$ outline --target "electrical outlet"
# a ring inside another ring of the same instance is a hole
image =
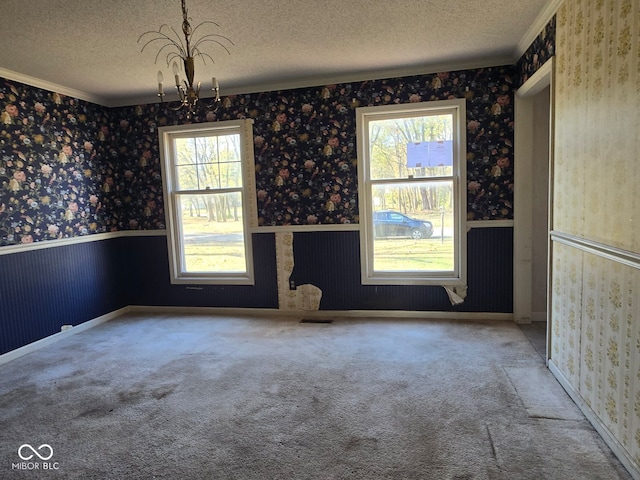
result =
[[[289,289],[292,290],[296,290],[296,285],[295,280],[291,279],[289,279]]]

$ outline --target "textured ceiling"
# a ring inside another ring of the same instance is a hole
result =
[[[213,75],[219,79],[222,94],[270,90],[420,73],[432,73],[441,69],[467,68],[513,62],[522,51],[522,41],[531,40],[544,25],[553,0],[289,0],[185,0],[194,25],[204,21],[216,21],[220,28],[201,32],[225,35],[234,42],[229,54],[213,43],[203,49],[214,58],[216,64],[205,66],[197,60],[196,79],[209,86]],[[155,66],[154,59],[160,45],[147,47],[143,53],[137,40],[144,31],[156,30],[164,23],[180,31],[182,17],[179,0],[2,0],[1,8],[3,20],[0,30],[0,75],[40,86],[61,86],[79,97],[107,105],[123,105],[154,100],[157,72],[163,68],[166,81],[173,77],[161,58]]]

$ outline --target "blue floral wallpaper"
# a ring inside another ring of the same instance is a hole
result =
[[[555,14],[553,17],[519,60],[517,64],[517,68],[519,73],[519,78],[518,87],[523,84],[548,60],[555,54],[556,22]]]
[[[167,124],[168,120],[156,104],[141,106],[112,109],[110,113],[110,123],[103,128],[109,139],[110,148],[105,161],[107,175],[103,180],[100,189],[112,212],[109,222],[108,229],[112,231],[146,229],[144,230],[165,229],[163,191],[157,130],[158,123]],[[187,123],[186,119],[173,117],[171,123]]]
[[[105,139],[101,136],[102,128],[110,122],[104,108],[57,94],[0,79],[0,245],[37,242],[44,240],[72,237],[105,231],[109,215],[99,188],[104,176]]]
[[[129,176],[120,171],[110,188],[118,192],[118,207],[126,206],[113,220],[118,229],[141,228],[162,228],[163,224],[158,148],[157,127],[170,124],[246,118],[254,118],[254,144],[259,224],[269,226],[358,223],[355,107],[458,98],[466,98],[468,138],[467,165],[469,201],[468,219],[512,219],[513,203],[513,100],[515,72],[513,67],[506,66],[401,78],[322,86],[310,88],[225,97],[216,113],[205,110],[190,119],[161,105],[150,105],[113,109],[108,129],[116,146],[113,156]]]
[[[358,223],[355,112],[356,107],[457,98],[467,98],[467,183],[469,220],[511,219],[513,215],[513,98],[515,89],[554,53],[555,16],[515,66],[506,66],[270,92],[224,97],[218,112],[204,110],[191,119],[162,105],[154,104],[111,109],[0,78],[0,246],[79,236],[110,231],[165,228],[157,129],[163,125],[253,117],[257,197],[260,226]]]

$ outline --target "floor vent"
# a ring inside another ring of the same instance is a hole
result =
[[[322,324],[329,324],[333,322],[333,320],[331,319],[326,319],[316,318],[318,319],[313,318],[309,318],[307,319],[303,319],[299,322],[301,323],[305,323]]]

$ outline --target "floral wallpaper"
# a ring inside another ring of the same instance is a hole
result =
[[[640,85],[640,29],[640,3],[632,0],[566,0],[557,12],[555,98],[555,139],[552,229],[564,238],[553,241],[551,281],[551,361],[579,397],[632,463],[635,479],[640,473],[640,240],[640,230],[638,226],[640,167],[639,157],[640,97],[637,90]],[[584,249],[582,242],[596,242],[597,249]]]
[[[110,123],[102,128],[109,139],[110,148],[108,156],[104,160],[107,175],[100,186],[101,191],[112,207],[113,211],[108,227],[110,231],[142,229],[146,230],[165,229],[163,192],[157,126],[168,123],[163,111],[156,105],[141,106],[111,109]],[[187,123],[186,119],[176,118],[174,123]]]
[[[150,206],[138,198],[136,203],[119,199],[127,207],[116,222],[118,228],[162,228],[160,178],[157,145],[157,127],[176,123],[212,121],[243,118],[254,118],[254,144],[259,225],[271,226],[358,223],[355,107],[458,98],[467,98],[467,136],[468,218],[472,220],[513,218],[513,99],[515,71],[513,67],[494,67],[468,71],[446,72],[429,75],[323,86],[300,89],[225,97],[219,110],[214,113],[204,110],[191,120],[160,105],[149,105],[116,109],[108,128],[117,147],[115,155],[133,175],[131,179],[154,203]],[[124,194],[132,185],[120,178],[116,188]]]
[[[469,71],[447,72],[430,75],[335,85],[281,92],[246,99],[247,113],[255,117],[256,180],[260,225],[274,225],[331,223],[357,223],[357,166],[355,108],[359,107],[466,97],[468,101],[468,151],[467,155],[469,204],[469,219],[512,218],[513,156],[513,73],[509,67]],[[239,112],[233,111],[227,113],[232,117]]]
[[[519,60],[517,64],[517,69],[519,74],[518,87],[525,83],[531,76],[555,54],[556,18],[555,14],[553,17]]]
[[[109,214],[99,187],[104,178],[103,163],[106,142],[101,133],[102,126],[109,123],[104,108],[57,94],[0,79],[0,245],[26,243],[85,235],[104,231]]]
[[[155,104],[110,109],[14,82],[0,81],[0,245],[34,242],[110,231],[165,228],[157,129],[163,125],[253,117],[258,218],[260,226],[358,223],[355,107],[456,98],[467,98],[467,134],[468,218],[472,220],[513,218],[513,96],[516,72],[511,66],[452,72],[224,97],[218,112],[203,111],[192,119],[163,105]]]

